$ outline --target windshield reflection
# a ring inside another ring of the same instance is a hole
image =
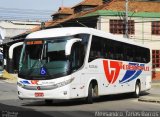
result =
[[[63,39],[54,40],[36,41],[34,41],[26,42],[26,45],[24,47],[24,52],[21,58],[22,59],[20,63],[21,65],[19,72],[20,75],[33,76],[36,78],[36,77],[40,77],[44,75],[45,77],[50,76],[61,74],[66,74],[68,71],[68,65],[69,63],[66,56],[65,55],[65,46],[67,42],[67,39],[61,38]],[[42,75],[42,71],[46,73]]]

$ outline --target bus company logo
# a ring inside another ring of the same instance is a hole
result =
[[[123,77],[122,80],[118,81],[121,83],[125,83],[135,79],[143,72],[141,71],[149,71],[149,67],[144,64],[133,63],[129,63],[127,66],[127,64],[123,64],[123,62],[118,61],[114,61],[104,60],[103,61],[104,70],[106,78],[110,84],[116,83],[115,82],[117,79],[121,70],[122,68],[122,70],[126,70],[126,72]]]
[[[39,80],[31,80],[31,84],[38,85]]]
[[[23,80],[19,82],[22,84],[28,85],[32,84],[35,85],[38,85],[39,81],[40,80],[33,80],[29,81],[27,80]]]
[[[27,85],[31,83],[30,82],[26,80],[19,81],[21,82],[19,83],[23,84]]]
[[[116,81],[118,77],[120,72],[120,67],[121,69],[120,65],[121,66],[120,64],[122,64],[122,62],[112,61],[104,60],[103,63],[105,74],[107,79],[110,84],[112,84]]]

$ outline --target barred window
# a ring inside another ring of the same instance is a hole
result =
[[[155,35],[160,35],[160,21],[153,21],[152,24],[152,34]]]
[[[160,68],[160,50],[152,50],[152,61],[153,65],[152,63],[153,67],[154,68]]]
[[[117,34],[125,34],[125,21],[123,20],[110,20],[110,33]],[[135,29],[134,20],[129,20],[128,23],[128,34],[135,34]]]

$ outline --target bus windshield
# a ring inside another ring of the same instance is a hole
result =
[[[65,47],[68,39],[64,37],[63,38],[43,40],[30,41],[26,41],[23,48],[22,53],[20,60],[20,64],[19,75],[27,78],[28,79],[46,79],[55,77],[59,77],[68,73],[68,71],[69,63],[66,55],[65,54]]]
[[[53,79],[64,76],[68,75],[82,67],[84,61],[86,50],[88,45],[88,41],[90,36],[89,34],[76,34],[76,35],[61,37],[48,38],[34,39],[26,39],[22,49],[21,54],[19,66],[19,71],[18,76],[24,79],[33,80],[43,80]]]

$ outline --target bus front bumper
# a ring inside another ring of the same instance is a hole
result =
[[[22,89],[24,88],[18,86],[18,95],[19,99],[23,99],[21,100],[26,99],[70,99],[70,94],[69,90],[70,92],[69,88],[71,87],[67,86],[61,87],[56,89],[48,90],[30,90]]]

